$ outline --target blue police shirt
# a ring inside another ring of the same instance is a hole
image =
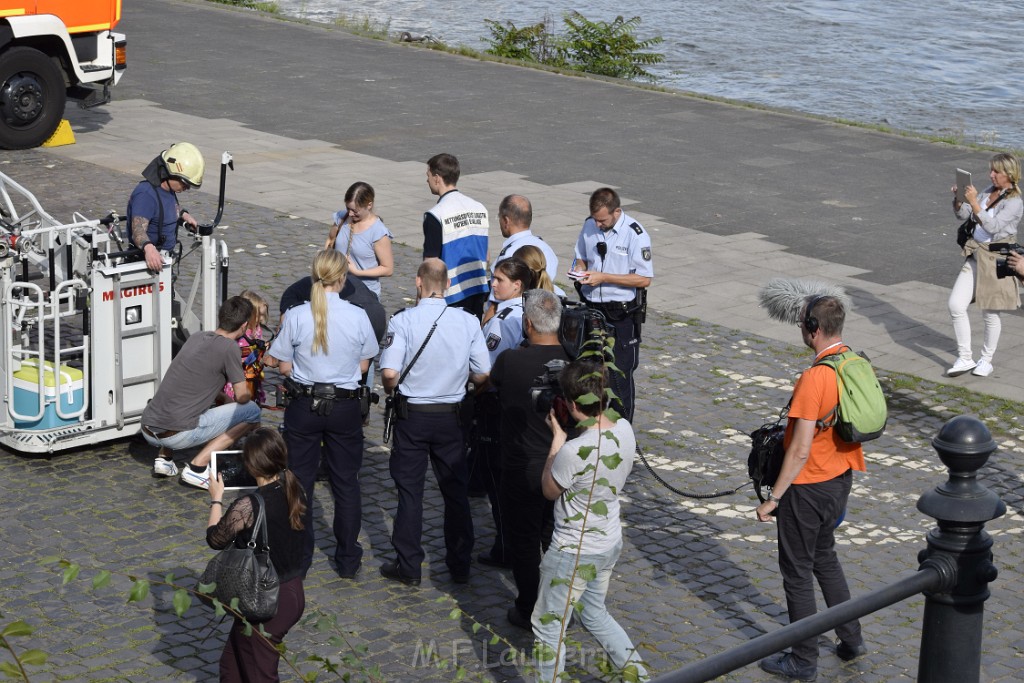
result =
[[[327,318],[328,336],[327,353],[312,354],[312,344],[315,330],[311,304],[305,303],[289,310],[279,333],[273,342],[269,353],[279,360],[293,363],[292,378],[300,384],[329,383],[344,389],[356,389],[361,378],[360,361],[374,357],[378,351],[378,344],[368,317],[362,309],[329,293],[327,297]]]
[[[523,340],[523,306],[521,296],[513,299],[498,302],[497,312],[485,325],[483,329],[483,336],[493,364],[499,354],[506,350],[520,346]]]
[[[613,228],[603,232],[590,217],[584,223],[575,248],[575,258],[586,261],[588,270],[619,275],[635,274],[650,278],[654,277],[650,236],[643,227],[623,211]],[[606,283],[597,286],[583,285],[583,296],[594,302],[629,302],[635,298],[635,288]],[[597,245],[602,242],[606,244],[604,258],[600,255]]]
[[[401,373],[418,351],[435,321],[437,326],[417,361],[398,388],[399,392],[414,404],[456,403],[463,399],[466,385],[470,373],[484,374],[489,373],[491,365],[484,339],[477,318],[461,309],[447,307],[445,300],[440,298],[427,298],[419,301],[417,306],[396,313],[390,320],[383,344],[380,366]]]

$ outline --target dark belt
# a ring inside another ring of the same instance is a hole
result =
[[[408,410],[411,412],[434,413],[453,413],[458,412],[460,404],[456,403],[430,404],[418,404],[408,403]]]
[[[626,313],[632,309],[633,302],[597,302],[585,301],[586,306],[603,312]]]
[[[335,387],[335,400],[344,400],[359,399],[359,389],[352,390]],[[312,396],[313,387],[310,385],[299,385],[301,388],[301,397],[308,397]]]
[[[154,438],[159,439],[165,439],[180,433],[181,430],[168,430],[160,432],[157,432],[152,428],[143,425],[142,430]]]

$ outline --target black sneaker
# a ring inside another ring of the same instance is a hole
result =
[[[867,653],[867,649],[863,643],[853,646],[841,640],[836,640],[836,654],[842,661],[851,661]]]
[[[402,574],[396,562],[391,562],[381,566],[379,572],[385,578],[402,583],[409,586],[419,586],[421,582],[420,578],[406,576]]]
[[[760,661],[760,668],[769,673],[789,679],[795,679],[801,681],[814,681],[816,677],[816,665],[812,664],[804,665],[799,664],[791,653],[785,652],[765,658]]]

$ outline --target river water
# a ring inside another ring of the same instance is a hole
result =
[[[665,63],[647,69],[656,75],[660,86],[928,134],[948,136],[1005,148],[1024,149],[1024,56],[1019,39],[1024,33],[1024,1],[936,0],[909,3],[905,0],[723,0],[712,4],[691,0],[635,0],[625,16],[641,16],[638,38],[660,35],[665,41],[652,49],[666,55]],[[386,25],[390,33],[428,34],[448,44],[486,50],[489,33],[484,20],[511,21],[520,28],[552,16],[559,31],[563,14],[575,8],[590,20],[611,21],[624,10],[620,0],[588,0],[584,6],[528,0],[277,0],[283,13],[326,23],[340,17]]]

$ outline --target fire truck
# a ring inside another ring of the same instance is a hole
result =
[[[115,214],[91,220],[76,212],[70,222],[61,222],[46,212],[33,194],[0,172],[0,398],[0,444],[17,452],[42,454],[131,436],[139,433],[141,413],[155,393],[170,364],[173,352],[191,333],[217,328],[217,311],[227,292],[228,246],[212,235],[223,214],[226,171],[234,165],[229,153],[222,154],[219,206],[212,224],[200,226],[156,274],[149,270],[139,251],[125,243],[123,218]]]
[[[110,102],[110,87],[118,82],[126,66],[126,37],[112,31],[121,18],[121,0],[0,0],[0,148],[23,149],[40,145],[54,133],[63,117],[67,96],[78,99],[85,108]],[[94,89],[93,85],[102,86],[102,95]]]

